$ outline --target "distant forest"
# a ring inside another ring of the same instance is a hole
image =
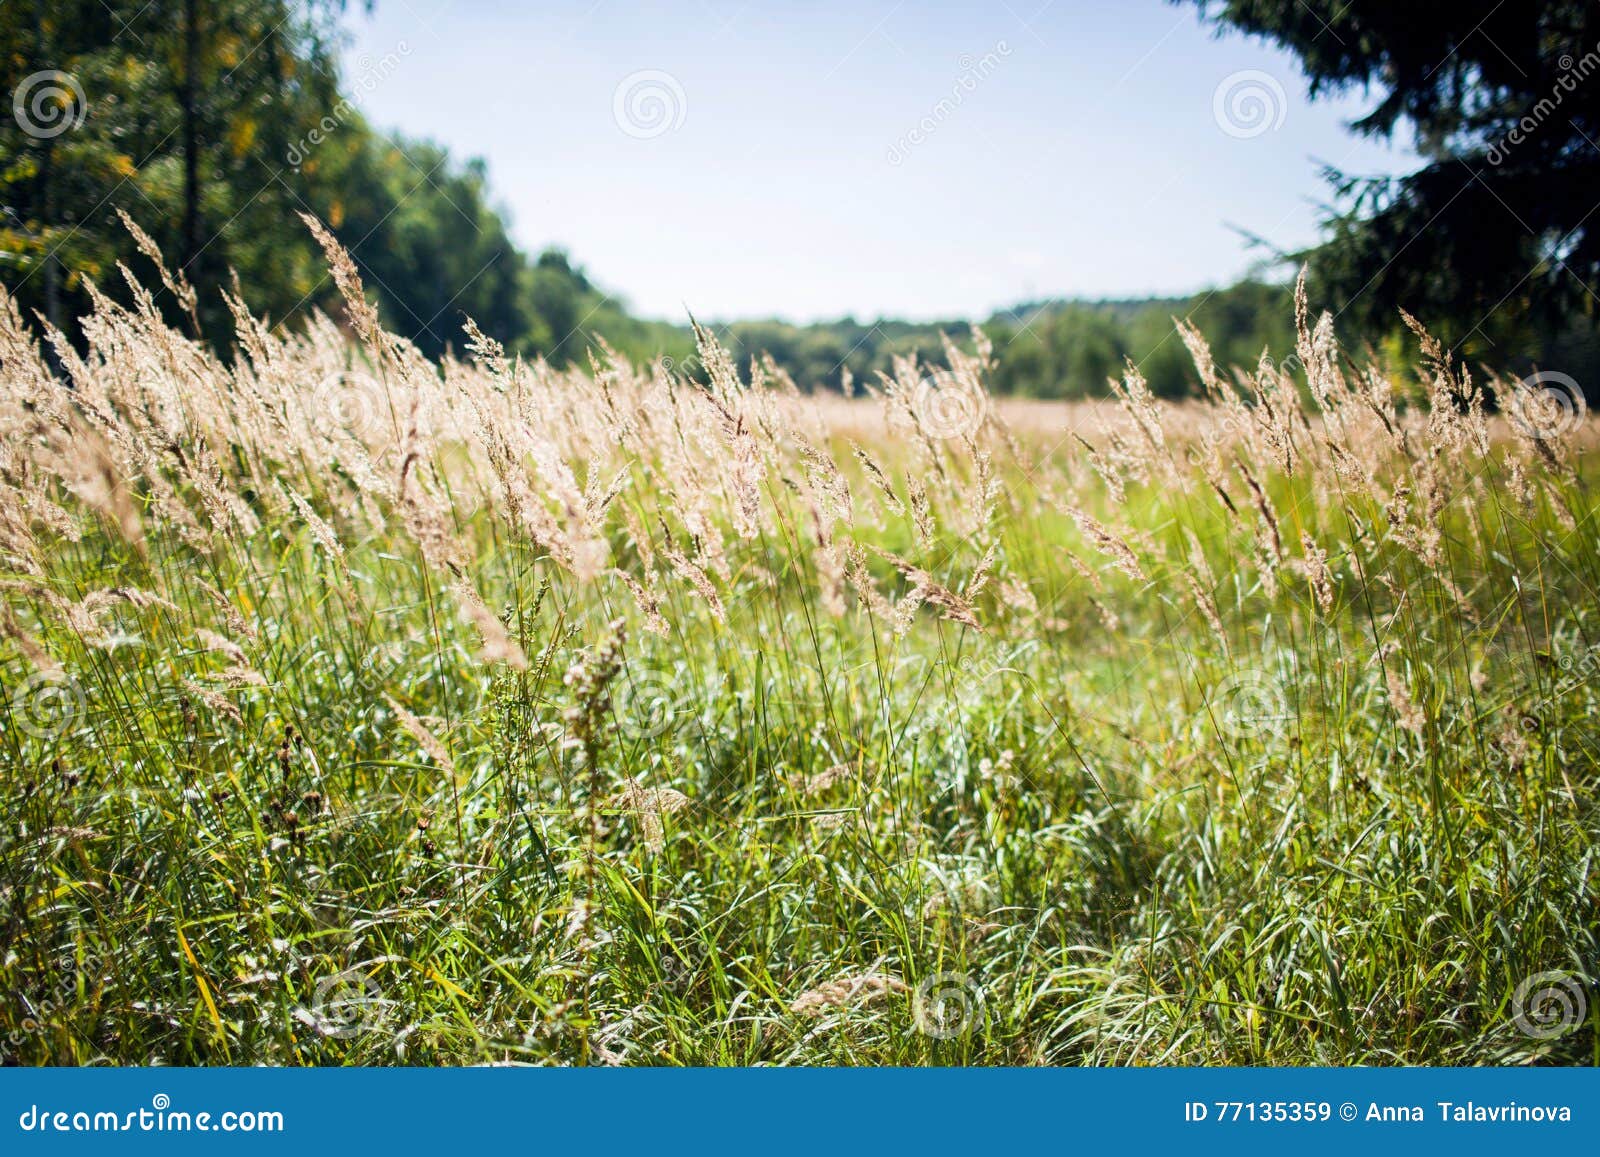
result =
[[[561,250],[531,254],[515,243],[506,215],[494,205],[484,164],[452,157],[440,144],[377,131],[361,115],[356,100],[400,65],[405,46],[354,76],[340,75],[337,0],[11,0],[0,8],[0,82],[28,103],[29,117],[0,118],[0,279],[24,311],[75,338],[74,319],[88,309],[89,285],[127,301],[119,262],[153,285],[155,274],[115,215],[123,209],[150,234],[199,292],[193,315],[166,293],[162,306],[225,350],[232,326],[222,295],[236,272],[248,306],[277,324],[296,324],[310,308],[337,312],[337,294],[299,212],[324,219],[353,254],[388,326],[434,357],[458,346],[467,316],[516,353],[562,365],[586,360],[601,340],[635,362],[666,355],[692,369],[693,341],[688,324],[639,319]],[[773,320],[711,326],[742,360],[766,352],[805,389],[839,389],[846,374],[867,382],[901,353],[940,357],[941,332],[964,341],[972,321],[983,325],[997,352],[991,387],[1000,393],[1056,398],[1096,394],[1132,358],[1161,396],[1180,397],[1196,384],[1171,318],[1188,317],[1211,339],[1220,363],[1253,366],[1267,348],[1280,358],[1292,352],[1291,259],[1274,282],[1251,280],[1194,297],[1137,301],[1057,301],[1018,305],[991,317],[927,323],[846,320],[801,326]],[[1468,331],[1459,348],[1464,357],[1517,368],[1543,361],[1592,381],[1600,368],[1592,324],[1531,324],[1490,337]],[[1366,317],[1360,332],[1388,334],[1401,354],[1399,318],[1389,315],[1389,328]],[[29,61],[54,61],[54,69],[25,75]],[[1313,259],[1313,294],[1322,289]]]

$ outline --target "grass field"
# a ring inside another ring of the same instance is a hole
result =
[[[981,336],[843,400],[805,397],[763,366],[734,367],[707,335],[694,375],[597,357],[588,373],[507,362],[488,340],[440,368],[380,330],[346,258],[329,244],[351,323],[277,334],[238,307],[239,351],[224,363],[163,322],[147,296],[87,319],[88,355],[57,350],[75,389],[62,389],[9,301],[0,317],[0,673],[0,954],[0,1054],[10,1063],[1247,1064],[1600,1063],[1592,978],[1600,961],[1600,646],[1592,426],[1542,391],[1466,373],[1424,338],[1425,364],[1403,372],[1352,365],[1303,306],[1293,359],[1223,373],[1187,331],[1207,400],[1158,404],[1131,369],[1113,402],[1071,408],[990,402]]]

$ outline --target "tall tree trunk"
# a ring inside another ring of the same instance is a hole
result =
[[[44,314],[51,326],[60,329],[62,325],[60,290],[60,267],[47,231],[45,236],[47,249],[43,262],[43,274],[45,309]],[[39,173],[40,191],[40,214],[47,230],[54,220],[54,211],[52,182],[53,152],[52,142],[46,141]]]
[[[184,174],[184,200],[180,247],[183,267],[193,281],[199,283],[198,270],[191,268],[200,252],[200,226],[199,111],[198,73],[201,56],[199,0],[184,0],[183,46],[184,62],[183,80],[179,90],[179,99],[183,128]]]
[[[44,139],[42,143],[42,156],[38,173],[38,215],[44,229],[43,288],[45,319],[59,331],[63,326],[60,286],[60,266],[52,245],[49,230],[54,221],[53,139]],[[38,61],[52,59],[42,18],[43,0],[33,6]],[[60,361],[53,344],[45,343],[47,363],[52,373],[59,375],[61,371]]]

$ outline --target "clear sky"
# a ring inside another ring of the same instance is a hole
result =
[[[1233,225],[1290,248],[1315,238],[1321,161],[1359,172],[1394,172],[1409,165],[1408,153],[1354,137],[1343,123],[1362,108],[1361,96],[1312,105],[1292,57],[1233,33],[1219,39],[1192,8],[1154,0],[977,0],[960,3],[883,0],[547,0],[529,5],[474,0],[378,0],[374,14],[351,13],[346,78],[369,77],[358,102],[374,125],[438,139],[459,155],[486,159],[493,193],[530,251],[557,244],[642,315],[682,320],[685,306],[708,318],[975,317],[1028,298],[1184,293],[1235,279],[1257,260]]]

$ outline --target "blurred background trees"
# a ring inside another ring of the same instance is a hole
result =
[[[277,323],[337,300],[321,254],[295,214],[307,210],[327,221],[352,250],[389,325],[435,356],[456,341],[467,314],[519,352],[582,358],[595,332],[632,345],[631,354],[652,353],[663,336],[689,346],[675,328],[631,320],[560,253],[532,259],[513,243],[505,216],[492,205],[482,164],[454,160],[441,146],[373,131],[343,87],[336,55],[339,0],[11,0],[0,8],[0,49],[5,93],[23,100],[27,116],[0,118],[0,277],[24,308],[68,332],[87,304],[86,281],[119,298],[124,292],[116,262],[148,275],[114,211],[122,207],[146,230],[198,290],[205,337],[225,343],[230,327],[218,292],[236,270],[248,304]]]
[[[1371,111],[1349,126],[1357,133],[1387,140],[1406,133],[1425,164],[1398,178],[1366,178],[1329,169],[1332,194],[1324,243],[1303,254],[1318,285],[1343,315],[1367,331],[1390,328],[1399,307],[1418,315],[1465,354],[1503,362],[1559,357],[1565,369],[1600,369],[1595,344],[1600,258],[1600,5],[1593,0],[1454,0],[1447,4],[1361,0],[1175,0],[1195,5],[1221,29],[1233,29],[1274,42],[1297,55],[1314,97],[1356,91],[1372,99]]]
[[[25,309],[71,334],[90,283],[125,298],[117,261],[150,278],[114,211],[127,210],[198,289],[203,335],[225,346],[230,326],[218,294],[235,270],[247,302],[277,325],[337,302],[322,259],[295,211],[321,216],[353,252],[388,325],[434,356],[458,344],[464,315],[515,351],[564,363],[587,358],[598,336],[631,359],[693,354],[687,325],[636,318],[563,251],[530,254],[517,245],[481,162],[453,158],[440,144],[375,131],[352,98],[402,61],[372,61],[369,75],[341,76],[337,47],[344,0],[9,0],[0,5],[0,78],[8,105],[0,123],[0,279]],[[1591,197],[1600,180],[1600,6],[1592,1],[1473,0],[1424,7],[1373,0],[1175,0],[1196,5],[1219,26],[1274,40],[1299,56],[1314,94],[1360,88],[1377,94],[1374,110],[1351,127],[1379,137],[1411,131],[1426,165],[1402,179],[1370,180],[1334,172],[1325,245],[1284,257],[1274,276],[1180,299],[1027,302],[978,320],[995,340],[997,390],[1055,398],[1098,393],[1131,357],[1162,396],[1182,396],[1196,383],[1171,318],[1190,317],[1208,334],[1221,362],[1253,366],[1265,348],[1282,357],[1293,348],[1287,280],[1301,261],[1310,263],[1319,301],[1333,303],[1348,337],[1399,342],[1396,306],[1423,316],[1465,356],[1515,368],[1541,361],[1582,377],[1600,369],[1595,326],[1600,249]],[[750,320],[712,327],[742,359],[766,351],[804,387],[839,389],[846,370],[861,382],[905,352],[938,355],[942,331],[963,338],[969,319],[932,323],[847,319],[808,325]]]

